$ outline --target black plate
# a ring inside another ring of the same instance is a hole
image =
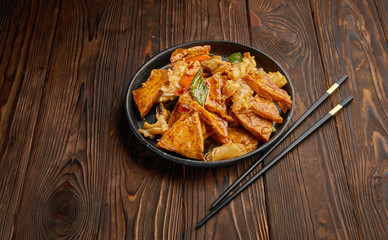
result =
[[[148,115],[142,120],[133,100],[132,91],[141,87],[141,84],[147,80],[152,69],[168,68],[171,54],[178,48],[187,48],[199,45],[210,45],[212,54],[228,57],[231,54],[237,52],[250,52],[251,56],[254,56],[258,67],[262,67],[267,72],[274,72],[278,71],[284,75],[288,82],[283,88],[291,97],[294,101],[294,90],[291,82],[287,74],[277,62],[264,53],[249,46],[244,45],[228,41],[216,40],[206,40],[184,43],[170,48],[161,52],[147,62],[140,68],[131,81],[127,94],[126,103],[126,111],[130,126],[135,135],[146,147],[160,156],[169,160],[179,163],[193,166],[206,167],[223,166],[241,161],[261,152],[267,148],[282,134],[290,120],[293,113],[294,102],[291,109],[283,116],[283,123],[276,126],[277,131],[271,135],[270,140],[266,143],[261,145],[253,151],[245,155],[230,159],[211,162],[209,161],[202,161],[190,159],[177,154],[161,150],[156,147],[156,140],[147,139],[137,131],[142,127],[145,121],[152,123],[156,121],[155,113],[155,109],[151,109]]]

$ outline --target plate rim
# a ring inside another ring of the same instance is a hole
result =
[[[158,59],[167,55],[171,55],[173,51],[179,48],[185,48],[197,45],[203,45],[215,43],[229,44],[249,49],[263,55],[275,63],[281,70],[284,74],[288,82],[292,96],[295,98],[295,94],[293,84],[284,68],[274,59],[266,53],[251,46],[227,40],[196,40],[175,45],[161,51],[147,61],[138,69],[133,77],[132,77],[127,90],[125,108],[126,116],[131,129],[133,133],[141,143],[145,145],[149,149],[161,157],[180,164],[198,167],[217,167],[229,165],[237,163],[245,159],[251,158],[256,156],[272,145],[283,133],[286,129],[293,115],[295,99],[293,99],[291,109],[288,110],[288,116],[283,122],[284,124],[277,135],[275,136],[267,142],[258,147],[253,151],[238,157],[217,161],[203,161],[180,157],[178,156],[172,155],[162,150],[158,149],[147,141],[135,128],[135,124],[132,122],[132,118],[130,114],[130,102],[134,102],[130,99],[132,98],[131,87],[135,84],[134,80],[138,78],[146,68]]]

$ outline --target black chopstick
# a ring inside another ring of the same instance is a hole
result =
[[[257,173],[223,201],[222,203],[217,206],[207,215],[200,221],[198,222],[196,227],[198,228],[201,226],[221,209],[225,206],[235,197],[263,174],[289,152],[296,146],[316,130],[319,128],[335,115],[346,105],[354,98],[350,96],[343,101],[335,107],[327,114],[306,131],[286,148],[269,163],[266,165]]]
[[[282,134],[280,138],[274,143],[271,146],[252,166],[248,169],[229,187],[210,205],[210,210],[212,209],[222,201],[240,182],[260,164],[279,144],[297,127],[320,105],[349,77],[346,73],[324,93],[317,101],[298,118],[293,125],[288,128],[286,132]]]

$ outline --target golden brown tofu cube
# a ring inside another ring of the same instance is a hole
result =
[[[190,106],[191,109],[195,109],[198,113],[202,121],[209,125],[214,131],[215,134],[219,134],[221,136],[219,137],[227,138],[227,126],[228,124],[226,120],[208,111],[199,104],[197,102],[193,101]]]
[[[151,71],[150,76],[146,82],[142,84],[142,87],[132,92],[134,100],[142,118],[146,116],[161,94],[161,87],[169,83],[168,74],[168,70],[162,69],[155,69]]]
[[[257,115],[254,112],[250,111],[249,112],[239,113],[235,113],[240,122],[244,127],[246,129],[256,136],[260,141],[264,142],[264,143],[268,141],[273,129],[273,122],[267,119],[261,117]]]
[[[187,91],[186,93],[183,94],[179,96],[178,102],[176,104],[170,116],[168,124],[170,128],[171,128],[174,123],[179,120],[181,116],[185,114],[189,111],[191,103],[194,101]]]
[[[204,141],[202,131],[202,127],[198,112],[191,110],[186,114],[181,117],[162,137],[157,144],[158,147],[174,152],[178,153],[184,156],[195,159],[202,160],[204,159],[203,153],[204,149]]]
[[[258,141],[256,137],[247,130],[244,128],[228,128],[228,138],[234,143],[239,143],[243,144],[248,153],[249,152],[250,152],[257,148],[258,144]]]
[[[254,76],[246,75],[243,79],[249,86],[250,88],[262,97],[268,100],[272,101],[283,102],[288,109],[290,109],[292,105],[292,101],[291,98],[285,90],[281,89],[274,84],[271,80],[269,76],[266,75],[262,76],[258,76],[260,75]]]
[[[227,110],[226,105],[224,101],[222,101],[222,95],[221,90],[223,87],[224,83],[226,80],[226,76],[222,76],[218,74],[216,74],[211,77],[206,79],[207,82],[209,86],[209,93],[206,99],[205,104],[205,109],[213,113],[217,113],[218,114],[225,119],[229,120],[230,121],[234,120],[229,116],[227,114]]]
[[[276,102],[279,107],[283,113],[286,113],[288,109],[286,104],[283,102]]]
[[[283,122],[283,118],[279,115],[279,111],[274,102],[268,100],[261,97],[257,94],[254,99],[253,104],[251,108],[256,114],[260,116],[276,122],[278,123],[282,123]]]

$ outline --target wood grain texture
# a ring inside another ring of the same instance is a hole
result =
[[[43,87],[45,82],[55,27],[58,15],[58,4],[53,2],[49,4],[41,4],[37,2],[26,2],[13,5],[7,10],[8,18],[3,19],[4,26],[11,26],[14,19],[19,19],[20,26],[9,27],[7,33],[2,36],[2,48],[5,53],[2,57],[2,66],[6,66],[2,74],[1,85],[2,89],[1,122],[2,128],[1,135],[2,143],[1,147],[0,176],[2,182],[0,196],[1,207],[0,216],[2,228],[0,233],[2,239],[9,239],[16,234],[15,227],[15,217],[19,211],[18,207],[25,195],[25,185],[27,173],[31,164],[30,159],[35,131],[39,116],[39,110],[42,99]]]
[[[388,2],[384,0],[375,0],[376,7],[379,17],[378,21],[379,20],[383,29],[385,36],[386,39],[388,39],[388,15],[386,14],[388,11]]]
[[[303,143],[274,168],[266,174],[267,202],[271,237],[278,239],[344,238],[357,239],[357,227],[352,211],[353,207],[351,202],[341,155],[337,138],[336,128],[333,122],[329,122],[326,126]],[[324,73],[321,61],[321,50],[317,42],[309,2],[301,1],[286,3],[282,1],[249,1],[250,16],[253,45],[275,57],[285,68],[293,82],[296,92],[294,120],[298,117],[317,99],[325,92],[327,88],[345,72],[338,72],[329,82]],[[325,103],[301,126],[296,131],[295,136],[299,136],[304,131],[319,117],[325,115],[330,109],[330,103]],[[295,138],[286,140],[282,148]],[[272,154],[268,159],[276,155]]]
[[[196,231],[195,226],[197,221],[206,214],[206,210],[217,194],[221,193],[247,166],[247,163],[242,163],[237,166],[210,170],[194,168],[172,164],[165,171],[161,180],[163,187],[156,190],[147,189],[144,191],[160,191],[159,202],[171,202],[171,198],[175,200],[180,195],[184,197],[174,205],[158,204],[155,218],[160,219],[157,224],[160,229],[155,230],[155,234],[163,233],[154,237],[171,239],[171,225],[176,226],[184,224],[182,228],[174,227],[176,234],[180,233],[182,237],[195,239],[218,238],[225,236],[232,238],[268,238],[268,232],[266,226],[265,199],[264,190],[262,181],[258,181],[253,189],[242,196],[242,200],[237,201],[222,213],[222,222],[218,218],[210,221],[211,227],[201,229]],[[140,48],[144,49],[145,60],[162,50],[173,45],[188,41],[203,39],[223,39],[236,41],[249,44],[249,34],[245,3],[238,1],[212,1],[190,2],[175,1],[158,3],[154,1],[143,5],[142,24],[143,37],[145,41]],[[143,147],[139,146],[139,151],[143,153],[136,156],[137,161],[147,158]],[[178,178],[168,178],[168,175],[178,175]],[[242,31],[236,31],[237,27],[246,29]],[[230,228],[231,223],[237,226],[234,228]],[[144,232],[149,232],[149,229],[144,229]],[[240,209],[250,210],[245,212]],[[171,210],[171,214],[165,215]],[[177,238],[180,235],[173,235]],[[159,38],[159,42],[154,40]],[[150,199],[146,201],[154,201]]]
[[[321,1],[317,0],[289,1],[246,0],[192,1],[168,0],[158,1],[124,0],[102,1],[82,0],[56,1],[4,0],[0,4],[0,239],[334,239],[387,239],[388,235],[387,88],[387,34],[386,1],[378,0]],[[345,96],[352,95],[356,98],[350,106],[245,191],[198,230],[194,226],[206,214],[211,203],[253,162],[255,158],[227,167],[207,169],[184,166],[162,159],[146,149],[130,131],[125,114],[125,96],[132,77],[143,64],[162,50],[177,44],[200,39],[223,39],[250,45],[264,51],[278,60],[291,77],[296,91],[294,120],[335,81],[345,72],[350,76],[348,82],[278,149],[273,156],[292,141]]]
[[[346,176],[350,191],[350,196],[354,206],[354,212],[361,238],[376,239],[388,239],[388,219],[387,200],[388,184],[387,180],[388,170],[387,146],[388,132],[387,118],[388,100],[387,96],[388,84],[388,73],[387,68],[388,50],[387,39],[380,24],[378,11],[383,10],[374,6],[373,1],[349,1],[345,2],[329,1],[312,1],[312,5],[315,12],[316,27],[320,41],[321,49],[326,49],[327,53],[323,55],[323,63],[328,74],[346,70],[350,76],[347,89],[340,95],[351,95],[355,97],[347,115],[339,115],[338,122],[338,127],[341,150],[346,172]],[[346,121],[350,124],[339,124]]]
[[[83,36],[81,20],[85,10],[78,2],[70,1],[60,2],[57,21],[55,21],[55,31],[50,53],[50,61],[48,65],[39,109],[34,138],[31,145],[30,162],[24,186],[23,198],[20,203],[19,212],[15,221],[15,238],[24,239],[33,236],[40,239],[82,238],[96,237],[98,228],[103,196],[103,189],[106,153],[106,143],[109,124],[100,124],[109,120],[111,96],[114,91],[104,91],[113,77],[108,75],[106,70],[112,62],[109,58],[98,54],[98,46],[110,48],[103,40],[90,42],[96,47],[89,53],[87,44],[91,38]],[[78,68],[84,64],[90,64],[94,67]],[[83,57],[86,52],[87,61]],[[47,10],[48,15],[53,10]],[[30,203],[34,203],[33,209]]]

